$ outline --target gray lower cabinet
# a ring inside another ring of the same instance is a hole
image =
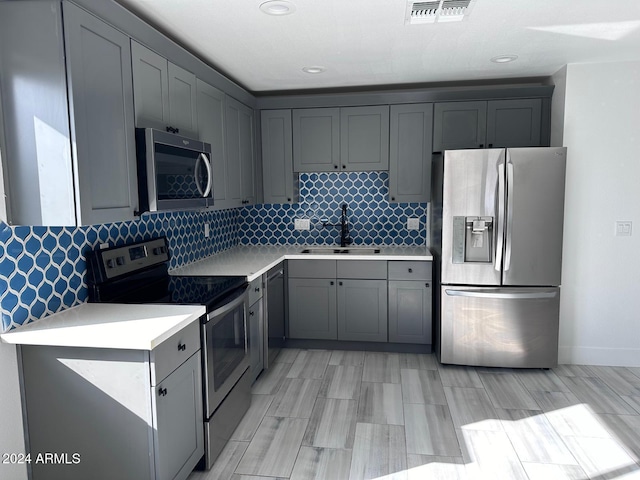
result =
[[[154,444],[156,464],[156,480],[170,480],[187,478],[204,452],[204,447],[202,413],[196,414],[202,410],[202,379],[200,351],[198,351],[153,389],[154,395],[152,410],[155,414]]]
[[[387,342],[387,280],[351,279],[338,279],[337,300],[337,311],[338,340],[364,341]]]
[[[269,204],[279,204],[294,203],[298,200],[294,196],[294,189],[292,129],[291,109],[284,110],[262,110],[261,115],[261,133],[263,177],[263,202]]]
[[[288,278],[289,296],[289,337],[295,339],[316,339],[337,340],[337,295],[335,279],[317,278]]]
[[[89,478],[99,480],[185,480],[204,454],[201,355],[199,340],[199,325],[197,321],[165,341],[152,351],[21,345],[22,378],[29,451],[34,459],[39,452],[54,452],[66,456],[64,463],[31,463],[32,480],[84,480]]]
[[[248,317],[249,327],[249,343],[251,375],[252,381],[255,381],[264,368],[264,344],[264,311],[263,300],[261,297],[249,307]]]
[[[399,343],[432,344],[432,296],[431,283],[423,281],[412,281],[390,280],[388,286],[389,310],[389,342]]]
[[[430,198],[432,146],[433,103],[419,104],[392,105],[390,113],[390,129],[389,202],[396,203],[428,202]]]

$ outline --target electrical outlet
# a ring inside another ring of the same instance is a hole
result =
[[[208,238],[210,235],[210,227],[208,223],[205,223],[204,226],[204,234],[205,238]]]
[[[632,234],[632,222],[630,221],[616,221],[615,227],[616,225],[615,235],[618,236],[631,236]]]
[[[408,218],[407,221],[407,229],[410,230],[419,230],[420,226],[419,218]]]
[[[295,219],[294,222],[294,228],[297,230],[310,230],[310,219]]]

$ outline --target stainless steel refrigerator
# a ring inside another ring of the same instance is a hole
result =
[[[434,159],[431,242],[434,252],[439,291],[436,295],[435,349],[441,363],[497,367],[549,368],[557,365],[566,148],[514,148],[509,149],[451,150]]]

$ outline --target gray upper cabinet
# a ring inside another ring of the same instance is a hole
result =
[[[196,137],[198,129],[197,124],[197,108],[196,79],[195,75],[168,61],[163,57],[140,44],[132,40],[131,44],[136,120],[136,125],[140,127],[151,127],[163,129],[170,127],[179,129],[181,135]]]
[[[450,102],[436,103],[434,112],[433,151],[440,152],[449,149],[539,146],[541,146],[542,108],[542,98],[532,98],[530,99],[515,99],[465,102]]]
[[[337,300],[337,308],[338,340],[387,342],[387,280],[355,279],[338,279]]]
[[[295,172],[322,172],[338,170],[340,158],[340,108],[316,108],[312,109],[293,109],[293,159]]]
[[[137,177],[135,155],[133,96],[130,49],[128,37],[72,3],[64,3],[64,28],[67,53],[67,73],[72,131],[72,145],[75,145],[74,160],[77,182],[76,210],[79,224],[103,223],[132,219],[137,208]]]
[[[224,93],[201,80],[197,78],[196,83],[198,126],[198,136],[201,141],[211,144],[212,151],[211,158],[213,173],[213,189],[214,207],[218,207],[217,202],[226,199],[226,160],[224,127],[225,105],[225,97]]]
[[[521,99],[519,100],[497,100],[488,102],[487,119],[487,147],[520,147],[541,146],[541,133],[542,99]]]
[[[225,116],[226,180],[225,198],[217,201],[217,206],[221,208],[227,208],[243,206],[255,203],[256,198],[255,187],[255,159],[253,110],[230,97],[226,97]]]
[[[294,183],[292,145],[292,125],[291,110],[262,110],[261,115],[261,131],[262,153],[263,181],[264,203],[271,204],[295,203],[294,192]]]
[[[168,61],[169,99],[169,121],[171,125],[180,129],[190,132],[197,132],[197,120],[196,79],[195,75]]]
[[[444,102],[435,104],[434,117],[433,150],[438,152],[450,149],[483,148],[485,144],[487,101],[474,101],[472,102]]]
[[[392,105],[390,115],[390,128],[389,201],[406,203],[417,202],[428,202],[430,197],[432,143],[433,103],[421,104]]]
[[[169,123],[169,89],[167,60],[163,57],[132,40],[131,45],[132,65],[133,77],[136,125],[143,126],[149,121],[158,128],[164,128]]]
[[[138,205],[130,47],[128,37],[74,4],[42,1],[38,2],[0,2],[0,86],[2,90],[4,135],[6,153],[8,196],[11,223],[30,225],[83,225],[132,220]]]
[[[389,106],[384,105],[340,108],[340,170],[349,171],[362,171],[389,170]]]

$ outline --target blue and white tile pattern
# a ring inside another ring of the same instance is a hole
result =
[[[96,248],[101,244],[118,245],[164,235],[168,237],[171,256],[171,267],[177,267],[235,246],[238,241],[238,224],[239,210],[224,210],[211,212],[178,212],[149,214],[136,221],[78,227],[8,226],[0,223],[0,283],[2,319],[2,332],[83,302],[87,300],[86,271],[86,252]],[[204,237],[204,223],[210,224],[211,235],[208,239]]]
[[[290,205],[269,204],[246,207],[240,215],[240,244],[260,245],[297,244],[328,245],[340,243],[340,227],[323,227],[323,223],[340,224],[341,204],[347,204],[350,234],[355,244],[398,245],[424,245],[426,241],[427,203],[388,203],[388,172],[333,172],[327,173],[302,173],[299,178],[300,190],[299,204]],[[294,222],[296,218],[310,219],[311,229],[307,231],[294,230]],[[420,230],[407,230],[406,225],[408,217],[419,218]]]

